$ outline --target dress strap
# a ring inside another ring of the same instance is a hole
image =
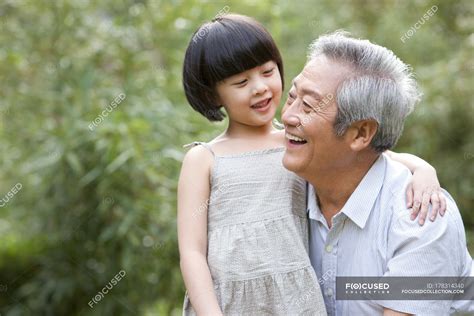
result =
[[[196,146],[201,145],[207,149],[214,157],[215,155],[215,154],[211,148],[211,147],[208,143],[195,141],[194,142],[184,145],[183,148],[190,148]]]

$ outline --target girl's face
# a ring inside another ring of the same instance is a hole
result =
[[[275,62],[270,61],[264,64],[227,78],[218,83],[216,88],[220,104],[222,104],[226,110],[230,121],[244,125],[257,126],[262,126],[272,121],[281,98],[282,90],[282,84],[278,67]]]

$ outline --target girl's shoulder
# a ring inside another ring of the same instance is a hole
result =
[[[214,158],[214,154],[212,150],[208,144],[200,142],[194,142],[183,146],[189,149],[184,156],[182,167],[183,168],[185,167],[193,169],[205,169],[209,172],[211,168]]]
[[[184,145],[183,148],[188,149],[189,149],[188,154],[185,155],[196,155],[200,156],[205,154],[206,151],[214,156],[215,156],[214,152],[210,143],[195,141],[194,142]],[[189,154],[192,150],[193,154]]]

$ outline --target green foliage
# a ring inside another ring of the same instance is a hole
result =
[[[100,1],[19,1],[1,2],[0,7],[0,132],[1,141],[0,193],[2,197],[20,182],[21,188],[0,211],[0,314],[5,315],[80,315],[179,314],[184,291],[179,269],[176,233],[176,188],[180,165],[184,152],[182,145],[195,140],[208,140],[225,128],[225,123],[210,124],[187,106],[180,82],[184,51],[195,29],[203,22],[211,19],[227,5],[230,11],[254,16],[270,29],[280,47],[284,58],[286,86],[304,65],[307,45],[320,34],[342,28],[392,49],[402,59],[412,65],[426,97],[408,120],[404,134],[396,150],[417,154],[435,166],[443,186],[448,189],[458,203],[467,228],[474,229],[473,198],[474,159],[473,66],[473,3],[467,0],[438,5],[438,10],[405,44],[399,39],[434,4],[427,1],[408,2],[376,1],[246,1]],[[87,304],[122,269],[126,275],[92,308]],[[111,102],[123,93],[126,98],[112,109]]]

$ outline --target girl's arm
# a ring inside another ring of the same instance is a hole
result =
[[[178,238],[180,257],[180,267],[188,294],[193,307],[197,315],[222,315],[215,293],[211,275],[207,262],[207,211],[210,193],[210,169],[212,164],[213,158],[210,152],[201,146],[198,146],[191,149],[186,155],[183,162],[178,187],[178,218],[177,222],[178,228]]]
[[[419,213],[418,221],[420,225],[424,224],[428,211],[428,207],[431,201],[432,209],[429,220],[434,221],[439,210],[440,215],[443,216],[446,210],[446,201],[441,189],[436,173],[436,171],[432,166],[422,159],[413,155],[405,153],[397,153],[389,151],[384,152],[391,158],[407,166],[413,174],[413,178],[407,189],[407,207],[412,207],[412,212],[411,219],[414,220]]]

